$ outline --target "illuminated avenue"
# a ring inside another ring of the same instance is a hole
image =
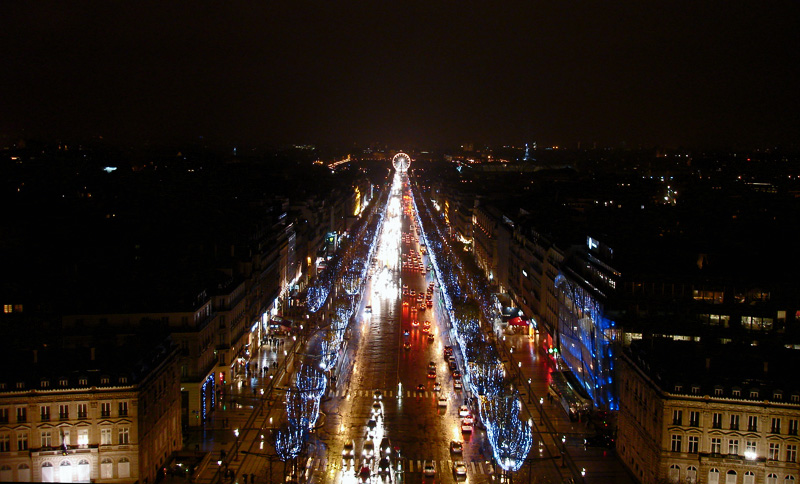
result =
[[[102,222],[76,234],[74,268],[43,293],[60,299],[64,310],[53,321],[18,292],[2,312],[10,340],[0,386],[0,481],[71,482],[316,482],[661,482],[789,482],[797,473],[797,440],[800,391],[788,371],[796,366],[796,312],[790,304],[793,285],[766,284],[757,267],[741,262],[732,275],[720,270],[719,255],[660,252],[672,272],[670,282],[652,283],[664,268],[640,247],[667,247],[668,214],[704,187],[668,176],[614,179],[618,195],[581,208],[609,226],[636,226],[636,241],[582,227],[577,239],[562,236],[576,227],[574,214],[541,198],[519,211],[498,202],[534,187],[538,194],[565,183],[570,173],[557,163],[561,154],[523,147],[515,165],[508,156],[461,152],[440,163],[423,154],[373,152],[359,160],[351,155],[329,163],[300,162],[304,176],[276,176],[257,162],[241,162],[225,168],[194,159],[160,165],[162,172],[188,177],[170,193],[153,191],[146,166],[124,174],[104,164],[100,182],[73,195],[88,221],[103,212]],[[185,245],[178,234],[198,235],[214,212],[183,212],[180,219],[151,209],[188,203],[219,207],[219,226],[229,214],[255,222],[251,229],[217,234],[218,240],[209,246]],[[109,222],[135,226],[145,216],[154,230],[140,233],[130,258],[99,250]],[[123,176],[137,205],[118,204],[106,195],[119,187]],[[254,205],[243,193],[269,185],[274,195]],[[47,344],[20,329],[58,328]],[[641,201],[624,194],[632,185],[647,195]],[[554,159],[534,170],[532,163],[551,154]],[[766,194],[770,184],[745,184]],[[624,209],[660,214],[649,219]],[[309,196],[280,196],[282,188]],[[198,192],[192,184],[217,188],[211,192]],[[755,282],[743,284],[737,274],[746,274]],[[319,198],[308,186],[331,195]],[[647,239],[654,228],[662,239]]]

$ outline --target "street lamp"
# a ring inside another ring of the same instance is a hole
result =
[[[540,420],[540,424],[544,425],[543,424],[543,405],[544,401],[543,397],[540,397],[539,402]]]

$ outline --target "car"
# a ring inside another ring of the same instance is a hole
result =
[[[454,372],[456,369],[457,371],[457,365],[455,361],[451,360],[449,362],[448,360],[448,365],[451,372]]]
[[[457,369],[456,369],[452,371],[452,375],[454,379],[459,379],[461,378],[461,374],[459,370]]]
[[[343,455],[343,458],[342,465],[344,469],[348,469],[351,467],[355,468],[355,456],[351,454],[352,455]]]
[[[426,304],[421,304],[423,303],[419,304],[418,309],[420,311],[425,311],[427,308]]]
[[[368,435],[370,435],[374,433],[377,427],[377,422],[376,420],[371,418],[372,419],[369,419],[367,424],[368,430]],[[373,448],[374,450],[374,445]]]
[[[365,313],[369,314],[372,313],[372,307],[370,306],[366,306],[365,309]]]
[[[460,379],[456,379],[453,383],[455,391],[456,390],[462,390],[462,383]]]
[[[412,298],[416,296],[416,292],[415,290],[411,290],[410,293],[410,295]]]
[[[375,390],[373,394],[374,399],[377,400],[381,400],[382,398],[382,392],[379,390]]]
[[[611,436],[607,434],[597,434],[584,439],[584,446],[589,447],[598,447],[613,448],[615,444],[615,439]]]
[[[391,466],[388,456],[385,456],[380,459],[378,466],[379,464],[379,472],[382,474],[388,474]]]
[[[381,404],[377,402],[374,402],[372,406],[372,415],[376,417],[381,417],[383,413],[383,410]]]
[[[411,348],[411,344],[409,342],[405,342],[403,346],[404,349],[406,350],[410,350]]]
[[[354,441],[352,440],[348,440],[344,445],[342,453],[343,456],[352,456],[354,453]]]
[[[436,367],[436,363],[433,361],[429,361],[428,366],[429,369],[435,369]]]
[[[462,442],[458,441],[451,441],[450,446],[450,450],[452,453],[456,453],[461,454],[463,451],[463,446]]]
[[[459,415],[460,417],[464,417],[470,414],[470,410],[468,406],[464,405],[461,405],[459,408]]]
[[[434,392],[438,392],[441,391],[441,384],[437,382],[433,384],[433,390]]]
[[[403,306],[409,306],[409,302],[404,300],[402,303]]]
[[[429,370],[427,374],[427,378],[431,379],[435,379],[436,378],[436,374],[435,370]]]
[[[430,330],[430,328],[428,327],[423,327],[422,332],[424,333],[428,333]]]
[[[427,321],[423,321],[425,322],[423,323],[425,327],[430,328],[431,326],[431,322],[429,320],[425,320]]]
[[[473,428],[471,424],[466,424],[462,422],[461,427],[462,432],[467,433],[471,433],[473,430]]]
[[[388,437],[383,437],[381,440],[379,447],[379,451],[381,454],[385,454],[387,455],[391,453],[391,443]]]
[[[454,473],[457,477],[465,477],[467,473],[467,469],[466,466],[463,461],[456,461],[455,460],[453,469]]]
[[[471,414],[467,414],[462,420],[462,423],[467,423],[465,424],[473,425],[474,423],[474,418]]]
[[[413,322],[411,323],[413,327],[418,327],[419,325],[419,321],[415,319],[411,321]]]
[[[435,340],[433,333],[429,333],[427,337],[428,341],[431,342]]]
[[[448,403],[448,400],[446,396],[442,395],[440,395],[440,396],[438,399],[438,406],[441,407],[447,407]]]
[[[420,391],[425,391],[426,389],[425,385],[424,384],[421,384],[417,385],[417,390]]]
[[[360,481],[365,483],[370,481],[371,471],[369,467],[370,466],[365,465],[363,466],[362,466],[360,471],[359,474]]]
[[[444,354],[447,356],[449,356],[453,354],[453,350],[452,346],[448,346],[450,345],[444,347]]]
[[[407,337],[407,336],[411,335],[410,334],[408,330],[404,330],[403,335]]]
[[[434,477],[436,474],[436,469],[433,463],[426,463],[423,469],[423,473],[425,477]]]
[[[373,457],[375,453],[374,442],[371,440],[365,440],[362,452],[362,456],[365,458],[369,458]]]

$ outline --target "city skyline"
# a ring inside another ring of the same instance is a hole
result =
[[[757,148],[796,147],[800,125],[797,120],[800,41],[793,33],[800,11],[793,2],[717,6],[709,2],[696,3],[548,5],[518,2],[488,7],[476,3],[442,4],[405,3],[401,5],[316,4],[215,6],[145,3],[114,5],[13,2],[1,21],[5,37],[0,47],[6,66],[5,101],[0,107],[0,134],[9,138],[78,139],[102,138],[120,143],[174,143],[203,138],[231,144],[289,143],[384,143],[397,146],[456,146],[464,142],[508,144],[538,141],[541,146],[660,146]]]

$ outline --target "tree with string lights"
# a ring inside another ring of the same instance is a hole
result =
[[[301,426],[284,425],[277,431],[275,443],[275,449],[279,459],[284,463],[284,475],[287,462],[290,462],[292,467],[292,474],[296,474],[296,459],[301,453],[308,439],[309,433],[307,424]]]
[[[521,406],[516,392],[510,392],[493,398],[481,397],[480,402],[481,415],[487,430],[487,434],[495,460],[505,472],[515,472],[523,465],[532,445],[533,435],[531,428],[519,419],[519,414]]]
[[[504,369],[499,361],[487,361],[469,362],[468,367],[472,391],[477,395],[491,397],[495,396],[502,392],[505,385],[505,373]]]
[[[317,420],[319,415],[320,398],[318,398],[311,392],[307,392],[301,391],[293,387],[286,392],[286,412],[290,427],[294,427],[304,425],[309,428],[313,427]]]
[[[295,385],[300,392],[306,392],[314,396],[318,399],[324,395],[326,386],[326,378],[324,374],[314,366],[304,363],[301,367],[297,374]]]

